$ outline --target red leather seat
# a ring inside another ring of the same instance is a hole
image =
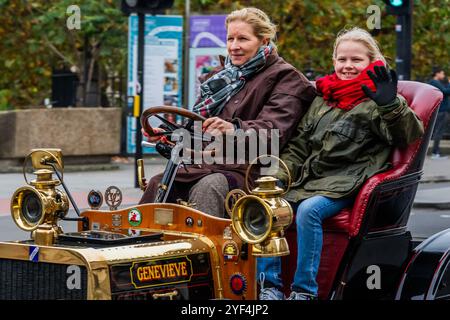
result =
[[[337,232],[341,232],[350,233],[351,228],[350,225],[350,217],[352,213],[352,212],[351,208],[346,208],[342,210],[337,215],[325,220],[323,223],[323,229],[328,231]]]
[[[405,97],[409,105],[422,121],[426,132],[423,138],[403,149],[398,148],[394,149],[390,160],[393,165],[389,170],[371,177],[364,183],[357,196],[353,207],[344,209],[334,217],[328,219],[323,222],[323,245],[320,264],[317,279],[319,286],[319,298],[324,299],[328,297],[343,256],[348,246],[350,239],[359,235],[369,201],[372,193],[377,186],[388,181],[393,181],[409,173],[421,170],[425,156],[424,152],[418,152],[428,146],[431,131],[430,120],[433,119],[432,125],[434,125],[434,116],[442,98],[442,93],[437,89],[429,85],[412,81],[400,81],[398,85],[399,94]],[[297,252],[296,239],[296,228],[292,227],[285,233],[292,253],[283,259],[283,270],[288,271],[283,274],[283,283],[291,284],[295,270]]]

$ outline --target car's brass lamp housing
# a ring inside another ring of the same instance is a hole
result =
[[[11,199],[11,210],[12,218],[19,228],[26,231],[32,231],[32,237],[37,244],[42,245],[50,245],[54,244],[56,238],[63,232],[61,228],[57,223],[59,219],[65,217],[69,208],[69,203],[67,195],[56,188],[61,182],[53,179],[54,168],[48,164],[53,163],[62,173],[63,167],[61,150],[57,149],[34,149],[25,159],[23,172],[26,181],[29,185],[17,189],[14,193]],[[26,178],[26,165],[27,161],[30,156],[36,179],[28,182]]]
[[[242,240],[253,245],[253,255],[258,256],[284,256],[290,253],[288,244],[283,231],[288,228],[293,220],[293,211],[291,205],[285,200],[280,197],[286,193],[285,190],[277,186],[278,179],[271,176],[264,176],[255,181],[258,187],[250,191],[251,195],[245,195],[239,198],[232,209],[232,225],[234,230]]]

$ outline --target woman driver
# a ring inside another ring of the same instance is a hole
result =
[[[208,118],[203,124],[203,131],[215,135],[232,133],[237,129],[248,130],[279,129],[279,145],[280,149],[286,144],[300,118],[304,114],[316,95],[315,90],[306,77],[279,56],[274,41],[276,33],[276,27],[264,12],[254,7],[231,12],[226,18],[228,55],[224,66],[201,85],[201,94],[192,110]],[[214,164],[210,165],[188,165],[188,172],[183,169],[178,171],[167,201],[174,202],[180,198],[194,204],[194,208],[214,216],[224,217],[224,200],[229,190],[243,187],[246,168],[245,164]],[[158,174],[151,179],[140,203],[153,203],[162,174]]]

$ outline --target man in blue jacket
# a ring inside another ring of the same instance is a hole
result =
[[[444,84],[443,81],[446,79],[444,70],[441,68],[435,68],[433,71],[433,77],[429,84],[434,86],[438,88],[442,92],[444,96],[439,109],[433,133],[432,137],[433,141],[432,155],[431,159],[437,159],[448,158],[441,155],[439,145],[446,127],[447,120],[450,109],[448,96],[450,95],[450,86]]]

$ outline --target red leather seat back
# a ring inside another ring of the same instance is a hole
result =
[[[430,126],[430,121],[438,108],[443,96],[441,92],[436,88],[427,84],[411,81],[400,81],[398,85],[398,91],[407,101],[409,105],[423,122],[425,132],[424,136],[405,148],[395,148],[392,153],[391,158],[392,168],[385,172],[375,175],[367,180],[360,190],[356,199],[350,216],[349,227],[349,233],[351,237],[356,236],[359,232],[364,215],[371,195],[375,187],[384,182],[396,179],[408,173],[420,171],[422,169],[432,129]],[[434,118],[432,123],[434,126]]]

